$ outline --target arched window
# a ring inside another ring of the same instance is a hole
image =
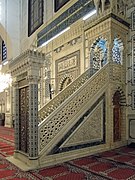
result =
[[[90,60],[91,62],[89,63],[93,65],[91,66],[95,69],[99,69],[105,65],[107,61],[107,41],[102,38],[100,38],[96,40],[93,44],[91,50]]]
[[[112,58],[113,62],[117,63],[118,64],[122,64],[122,56],[123,48],[123,44],[121,40],[117,38],[115,38],[114,41],[112,51]]]

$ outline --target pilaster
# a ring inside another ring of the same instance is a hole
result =
[[[14,113],[15,111],[14,117],[14,121],[15,135],[15,150],[19,150],[19,146],[20,142],[19,137],[19,88],[18,83],[16,80],[13,84],[14,92]]]
[[[32,76],[32,75],[28,77],[29,85],[29,139],[28,137],[29,141],[29,159],[37,159],[38,155],[38,78],[36,76]]]

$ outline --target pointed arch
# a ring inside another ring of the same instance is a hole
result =
[[[95,69],[99,69],[104,66],[107,62],[107,41],[106,39],[102,37],[98,37],[93,43],[90,50],[90,67],[94,68]]]
[[[126,104],[126,98],[124,93],[120,87],[118,87],[115,91],[112,99],[113,105],[113,141],[116,142],[121,140],[121,129],[122,113],[122,106],[125,106]]]
[[[59,86],[59,91],[61,91],[73,81],[73,80],[72,76],[66,75],[62,78],[62,79]]]

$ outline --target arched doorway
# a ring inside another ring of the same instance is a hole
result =
[[[113,140],[114,142],[122,140],[121,139],[121,121],[122,117],[121,108],[120,102],[121,96],[120,92],[117,90],[114,95],[113,98],[113,107],[114,105],[113,110]]]

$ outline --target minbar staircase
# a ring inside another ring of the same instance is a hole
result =
[[[74,159],[83,157],[98,152],[100,152],[126,144],[119,142],[115,147],[112,140],[113,134],[113,125],[112,110],[113,106],[112,101],[112,97],[116,90],[124,86],[123,66],[119,64],[113,63],[108,63],[98,70],[89,69],[79,76],[75,81],[70,84],[62,91],[58,94],[49,102],[43,107],[39,110],[38,114],[39,116],[38,131],[35,131],[36,135],[38,138],[38,145],[36,141],[36,144],[31,148],[36,148],[37,155],[33,159],[29,156],[20,151],[15,151],[14,156],[7,159],[18,166],[24,170],[28,170],[38,168],[40,168],[64,162]]]
[[[62,162],[79,157],[85,156],[89,154],[94,152],[96,147],[98,152],[99,148],[103,151],[106,140],[106,131],[105,127],[106,121],[105,113],[106,99],[106,94],[108,90],[109,86],[109,75],[110,65],[106,64],[103,68],[97,71],[92,69],[89,69],[80,76],[72,83],[55,97],[47,104],[39,110],[39,124],[38,128],[39,138],[38,144],[39,150],[39,158],[40,166],[46,166]],[[113,70],[114,65],[111,69]]]
[[[87,70],[74,81],[56,96],[48,103],[40,109],[38,113],[39,117],[38,119],[40,124],[42,124],[43,121],[57,108],[70,96],[82,86],[91,76],[97,72],[97,70],[92,68],[91,68]]]

